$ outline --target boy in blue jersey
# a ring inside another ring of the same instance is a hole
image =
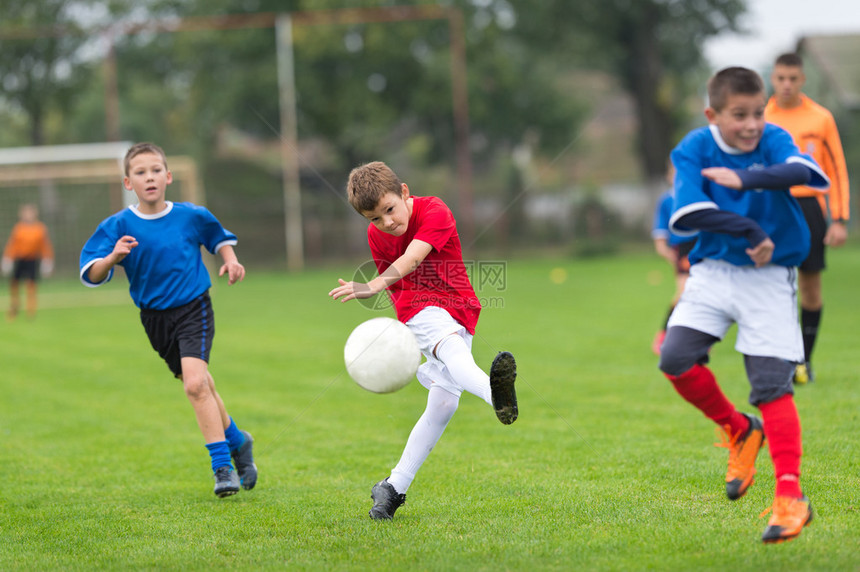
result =
[[[130,296],[140,309],[141,321],[153,347],[166,362],[173,374],[182,381],[186,395],[191,403],[210,455],[215,481],[214,493],[220,498],[235,494],[242,487],[249,490],[256,485],[257,470],[253,457],[253,438],[247,431],[239,430],[227,412],[207,367],[214,334],[214,315],[208,291],[212,283],[201,258],[200,245],[224,259],[218,276],[227,275],[229,285],[244,279],[245,271],[232,248],[238,241],[206,208],[187,203],[174,203],[165,199],[166,187],[173,181],[163,150],[152,143],[138,143],[129,149],[124,160],[124,186],[137,195],[139,203],[109,217],[100,224],[83,248],[80,260],[80,277],[85,286],[96,287],[112,279],[115,264],[123,267],[130,283]]]
[[[689,274],[689,253],[695,244],[696,235],[688,236],[681,236],[671,231],[669,226],[674,199],[674,189],[669,187],[658,199],[655,210],[652,228],[652,237],[656,253],[664,258],[674,269],[675,279],[675,290],[670,307],[661,328],[656,334],[652,343],[652,351],[659,356],[661,347],[665,337],[669,318],[679,300]],[[675,169],[669,160],[666,177],[670,185],[674,184]]]
[[[699,231],[697,243],[690,254],[691,273],[682,296],[669,321],[667,335],[661,350],[660,366],[678,393],[724,430],[723,447],[730,449],[725,491],[731,501],[742,497],[753,482],[756,457],[766,438],[769,442],[776,482],[773,512],[761,540],[768,543],[794,539],[812,519],[811,504],[800,488],[801,427],[793,396],[794,365],[803,360],[803,347],[797,317],[796,269],[809,252],[810,234],[799,206],[788,190],[797,183],[823,189],[830,183],[816,163],[798,150],[788,132],[764,121],[765,93],[762,78],[747,68],[732,67],[719,71],[708,83],[709,107],[704,111],[710,125],[690,132],[670,155],[676,170],[674,206],[669,228],[680,234]],[[749,401],[761,411],[761,418],[739,412],[723,394],[707,364],[709,348],[723,337],[733,322],[738,325],[736,348],[742,354],[751,389]]]

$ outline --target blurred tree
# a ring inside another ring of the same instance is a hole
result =
[[[472,147],[475,158],[490,165],[499,152],[508,155],[529,136],[544,151],[555,152],[570,142],[583,116],[582,104],[559,88],[561,78],[573,68],[586,66],[611,72],[633,96],[640,125],[638,142],[645,174],[658,178],[684,119],[684,98],[700,90],[700,78],[689,72],[703,66],[703,40],[728,29],[735,30],[746,0],[585,0],[577,2],[514,0],[444,0],[440,4],[461,9],[466,17]],[[426,162],[451,161],[450,32],[444,20],[295,27],[300,134],[323,137],[337,148],[346,166],[375,153],[408,133],[425,132],[430,145],[420,145]],[[198,31],[177,34],[150,32],[117,37],[124,139],[160,138],[166,132],[182,147],[207,147],[220,124],[228,123],[254,135],[270,134],[278,119],[274,34],[266,30]],[[28,115],[30,143],[45,142],[45,116],[51,108],[67,114],[81,86],[93,84],[93,41],[81,30],[101,25],[179,17],[343,9],[343,0],[3,0],[2,31],[34,29],[63,31],[20,41],[6,37],[0,41],[0,99]],[[87,96],[69,126],[93,125],[97,97]],[[364,0],[358,6],[394,9],[387,0]],[[415,0],[404,5],[437,5],[429,0]]]
[[[5,36],[0,38],[0,100],[6,106],[15,108],[26,116],[28,144],[39,145],[45,143],[45,123],[47,114],[53,109],[67,110],[77,84],[84,79],[78,72],[78,50],[87,40],[71,16],[75,7],[86,3],[69,0],[43,0],[36,2],[25,0],[2,0],[2,28]],[[30,32],[35,28],[44,32],[37,37],[31,37]],[[57,32],[48,34],[50,26]]]
[[[327,173],[314,173],[318,186],[334,187],[354,164],[382,156],[430,177],[456,162],[452,93],[452,28],[444,18],[390,22],[383,14],[411,6],[457,8],[463,16],[468,76],[470,149],[477,176],[503,171],[517,152],[549,165],[575,142],[586,110],[576,91],[576,71],[586,68],[601,70],[617,78],[636,101],[643,172],[655,180],[662,175],[666,157],[684,123],[688,97],[701,91],[704,39],[735,27],[745,0],[583,0],[579,1],[475,0],[354,0],[2,0],[3,18],[0,28],[1,113],[17,106],[29,119],[31,143],[104,140],[106,133],[104,94],[110,87],[110,73],[97,73],[107,45],[113,46],[119,90],[120,134],[124,140],[157,140],[172,152],[195,155],[204,170],[222,160],[214,155],[215,139],[222,131],[241,132],[245,146],[276,140],[280,127],[275,33],[269,20],[248,29],[241,18],[258,13],[292,13],[300,139],[325,142]],[[504,201],[510,221],[518,221],[528,181],[483,177],[483,192],[508,195]],[[342,13],[346,4],[356,10],[375,9],[375,16],[349,23],[312,24],[301,14]],[[244,155],[277,178],[280,173],[256,146]],[[9,30],[46,29],[18,45],[5,34]],[[456,183],[443,174],[432,180],[433,193],[443,194]],[[218,181],[207,181],[207,188],[217,193]],[[48,130],[44,118],[53,112]],[[186,27],[176,31],[181,18]]]
[[[669,152],[676,142],[685,123],[684,102],[690,94],[701,92],[701,75],[694,72],[704,69],[703,43],[706,39],[728,30],[738,31],[738,19],[746,10],[746,0],[595,0],[540,2],[528,0],[488,0],[512,5],[517,12],[517,25],[514,31],[538,52],[554,51],[563,54],[577,65],[606,70],[618,78],[634,100],[639,126],[638,146],[644,173],[651,179],[662,178]]]
[[[34,145],[104,141],[104,86],[99,73],[104,44],[103,31],[122,16],[134,13],[135,0],[0,0],[0,113],[8,130],[11,124],[14,134],[4,133],[4,145]]]
[[[381,153],[382,149],[402,145],[417,133],[429,134],[429,145],[412,145],[408,149],[422,149],[424,163],[452,162],[453,136],[449,26],[445,20],[406,21],[294,26],[294,44],[300,136],[323,138],[336,148],[344,168]],[[172,134],[192,135],[208,146],[219,125],[227,123],[251,134],[272,137],[279,124],[274,32],[263,30],[203,31],[141,34],[118,38],[117,50],[122,101],[124,138],[151,138],[150,132],[170,124]],[[584,111],[576,99],[558,89],[558,68],[555,62],[537,57],[510,32],[511,12],[489,14],[470,0],[452,1],[466,13],[472,148],[477,157],[490,162],[500,149],[507,153],[530,131],[543,146],[555,148],[570,140]],[[273,12],[294,12],[342,9],[344,2],[334,0],[296,0],[289,2],[270,0],[153,0],[147,4],[150,11],[186,17]],[[361,1],[361,8],[398,9],[385,0]],[[414,2],[434,6],[436,2]]]

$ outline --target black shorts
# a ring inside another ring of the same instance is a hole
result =
[[[808,225],[810,231],[811,239],[810,251],[807,257],[799,267],[800,271],[812,273],[820,272],[826,268],[824,239],[827,231],[828,225],[823,212],[817,199],[813,197],[800,197],[796,199],[800,206]]]
[[[181,373],[181,357],[199,358],[208,363],[215,331],[214,324],[214,314],[209,294],[204,293],[191,302],[182,306],[165,310],[156,310],[140,309],[141,320],[152,346],[167,364],[173,374],[178,378]]]
[[[39,273],[40,259],[15,259],[13,267],[13,279],[18,281],[25,280],[36,281],[39,277]]]

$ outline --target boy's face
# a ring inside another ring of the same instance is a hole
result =
[[[409,196],[409,190],[405,182],[401,187],[401,194],[387,193],[380,199],[375,209],[368,211],[362,211],[362,215],[370,221],[380,231],[396,236],[402,236],[407,230],[412,211],[412,203]]]
[[[754,94],[732,94],[728,96],[724,107],[719,111],[709,107],[705,110],[705,114],[710,124],[717,126],[725,143],[745,153],[755,150],[761,138],[765,126],[764,111],[766,102],[764,93]]]
[[[34,206],[30,205],[25,205],[20,208],[19,213],[19,217],[22,222],[30,223],[35,222],[38,218],[38,210]]]
[[[777,101],[782,107],[793,106],[799,103],[800,95],[803,86],[805,82],[805,76],[801,67],[796,66],[776,65],[771,75],[771,81]]]
[[[172,173],[167,169],[161,156],[153,153],[142,153],[130,159],[128,174],[124,179],[124,186],[135,193],[142,205],[155,206],[163,204],[167,185],[172,184]]]

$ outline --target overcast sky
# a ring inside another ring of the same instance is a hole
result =
[[[773,59],[781,53],[793,50],[799,38],[806,35],[856,33],[860,35],[860,0],[748,0],[748,13],[742,21],[743,27],[752,33],[745,35],[725,35],[717,37],[706,44],[705,53],[714,70],[733,65],[742,65],[763,73],[768,69]]]

